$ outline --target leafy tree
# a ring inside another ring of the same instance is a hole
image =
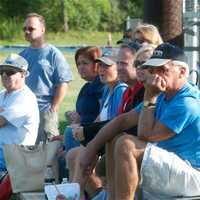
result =
[[[137,18],[142,17],[143,12],[142,8],[144,3],[144,0],[113,0],[118,2],[118,6],[122,11],[126,13],[126,16],[129,16],[133,18]]]
[[[0,0],[0,14],[1,20],[0,25],[8,20],[11,20],[7,23],[12,24],[12,20],[15,22],[23,22],[26,14],[30,12],[36,12],[43,15],[46,20],[48,30],[55,31],[60,31],[67,30],[68,28],[76,30],[84,30],[117,31],[121,30],[124,24],[126,17],[129,16],[133,18],[142,16],[142,10],[143,0],[78,0],[36,0],[32,1],[28,0]]]
[[[68,15],[69,27],[74,28],[72,29],[83,30],[83,29],[90,30],[95,30],[97,27],[100,21],[100,17],[99,8],[98,10],[99,5],[96,0],[90,1],[92,0],[68,0],[66,3],[66,8]]]

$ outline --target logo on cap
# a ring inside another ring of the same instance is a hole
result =
[[[163,51],[159,50],[155,50],[153,53],[153,56],[160,57],[164,56],[163,55]]]

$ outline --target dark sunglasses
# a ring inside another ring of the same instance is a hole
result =
[[[135,60],[135,63],[134,61],[135,68],[139,68],[140,66],[146,62],[146,61]]]
[[[140,44],[141,44],[145,42],[145,40],[141,39],[135,39],[134,42],[136,42]]]
[[[17,73],[19,71],[2,71],[1,73],[0,71],[0,75],[4,75],[5,74],[7,76],[11,76]]]
[[[146,43],[150,43],[152,42],[147,39],[135,39],[134,41],[140,44]]]
[[[31,27],[23,27],[23,30],[24,32],[27,31],[31,32],[35,30],[37,28]]]

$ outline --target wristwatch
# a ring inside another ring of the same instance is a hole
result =
[[[153,103],[149,101],[146,100],[143,102],[143,106],[144,108],[155,107],[156,103]]]

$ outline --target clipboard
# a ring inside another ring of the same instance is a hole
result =
[[[80,198],[80,187],[78,183],[66,183],[64,184],[48,185],[47,184],[44,188],[44,191],[48,200],[55,200],[57,195],[61,194],[65,196],[68,200],[79,200]]]

